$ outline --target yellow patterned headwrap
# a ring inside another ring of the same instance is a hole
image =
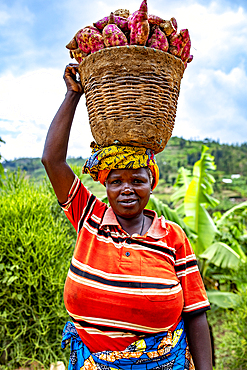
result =
[[[92,150],[92,154],[83,167],[82,172],[88,174],[92,177],[94,181],[99,181],[104,185],[107,178],[111,170],[116,169],[136,169],[144,167],[149,167],[151,171],[153,176],[153,180],[152,189],[156,188],[159,178],[159,171],[158,166],[156,162],[154,154],[152,150],[140,147],[126,146],[112,145],[108,147],[100,148],[94,141],[91,145]]]

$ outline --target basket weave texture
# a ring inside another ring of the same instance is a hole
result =
[[[84,88],[90,125],[93,137],[99,146],[104,147],[114,144],[139,146],[152,149],[156,153],[161,152],[165,147],[172,134],[174,126],[181,80],[184,72],[184,66],[181,60],[170,54],[154,49],[141,46],[123,46],[103,49],[88,56],[79,64],[79,71],[82,84]]]

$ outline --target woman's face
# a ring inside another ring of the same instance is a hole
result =
[[[151,188],[150,179],[147,170],[144,168],[140,168],[138,169],[122,169],[118,170],[116,169],[111,171],[106,181],[106,186],[107,196],[110,204],[115,214],[121,217],[126,218],[133,218],[141,213],[145,207],[148,202],[150,196]]]

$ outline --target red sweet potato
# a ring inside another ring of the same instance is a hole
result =
[[[188,63],[192,62],[193,58],[193,54],[192,56],[191,54],[187,60],[187,64]]]
[[[189,33],[188,29],[182,29],[181,31],[180,29],[180,34],[182,39],[182,43],[183,47],[185,46],[190,39]]]
[[[114,15],[114,23],[124,32],[128,31],[128,20],[126,18],[119,16]]]
[[[138,10],[129,15],[128,19],[127,17],[128,23],[129,24],[131,22],[135,15],[136,13],[137,15]]]
[[[92,24],[99,30],[102,31],[104,27],[108,24],[109,18],[109,16],[108,16],[106,17],[105,17],[98,21]]]
[[[147,42],[147,46],[153,48],[161,50],[166,52],[167,51],[169,46],[167,38],[165,34],[165,32],[164,34],[156,24],[154,31],[152,35]]]
[[[93,53],[105,47],[103,37],[101,34],[95,27],[90,26],[84,28],[77,32],[76,36],[75,36],[79,47],[83,52],[89,54],[89,53]]]
[[[193,55],[190,55],[188,59],[186,59],[188,60],[184,62],[185,70],[187,68],[187,64],[191,62],[193,59]]]
[[[114,12],[113,15],[113,24],[115,24],[124,32],[128,31],[128,21],[125,17],[114,15]],[[107,24],[109,23],[109,16],[107,16],[95,23],[94,24],[95,27],[100,31],[102,31]]]
[[[112,12],[109,18],[109,19],[108,25],[105,26],[102,32],[103,40],[104,38],[104,43],[106,47],[117,46],[123,46],[129,44],[125,35],[115,23],[114,25],[114,15]]]
[[[181,55],[182,62],[183,60],[184,62],[187,61],[188,57],[189,59],[190,54],[191,44],[191,40],[188,40],[188,41],[185,46],[184,45]]]
[[[179,34],[174,34],[176,35],[171,35],[169,38],[169,53],[176,56],[181,56],[183,44],[182,43],[182,36]]]
[[[130,44],[133,45],[145,45],[149,35],[149,27],[147,11],[147,0],[143,0],[142,2],[139,10],[132,14],[132,17],[130,17],[128,27],[129,25],[130,33]]]

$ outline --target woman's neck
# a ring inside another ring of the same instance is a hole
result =
[[[138,215],[133,218],[127,219],[129,218],[125,218],[116,215],[116,217],[119,223],[124,230],[130,235],[136,234],[143,235],[145,234],[151,225],[152,224],[152,220],[144,215],[143,212],[142,213]]]

